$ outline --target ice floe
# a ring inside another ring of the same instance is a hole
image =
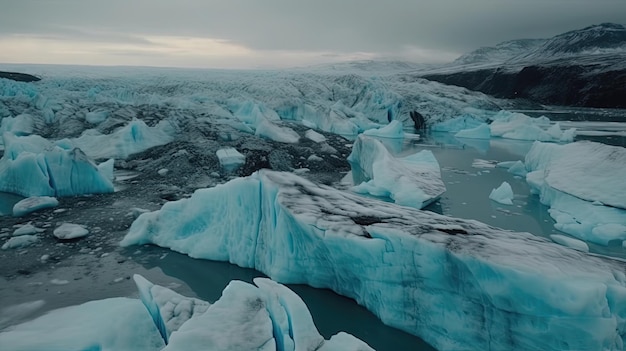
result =
[[[592,142],[581,141],[575,143],[560,145],[536,142],[526,156],[525,163],[528,172],[526,179],[533,192],[539,194],[541,202],[551,207],[549,213],[556,222],[554,227],[581,240],[589,241],[603,245],[607,245],[614,241],[626,240],[626,182],[623,176],[626,171],[626,149]]]

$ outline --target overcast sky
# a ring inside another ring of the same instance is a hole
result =
[[[375,59],[397,59],[418,62],[448,62],[467,51],[512,39],[549,37],[567,31],[605,22],[626,23],[626,0],[322,0],[99,0],[0,0],[0,63],[34,63],[159,66],[226,68],[286,67],[352,60]]]

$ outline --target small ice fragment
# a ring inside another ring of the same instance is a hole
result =
[[[327,141],[326,140],[325,136],[311,129],[310,129],[305,132],[305,137],[317,143],[321,143],[325,141]]]
[[[316,155],[313,154],[309,156],[307,160],[309,162],[320,162],[324,159]]]
[[[58,205],[58,201],[56,198],[47,196],[36,196],[32,197],[29,197],[18,202],[13,206],[13,216],[18,217],[23,216],[32,212],[42,209],[54,207]]]
[[[51,284],[56,285],[64,285],[69,284],[69,281],[67,280],[57,279],[55,278],[50,281]]]
[[[19,236],[16,236],[11,238],[1,246],[2,250],[25,247],[30,245],[38,241],[40,239],[35,235],[23,235]]]
[[[159,170],[158,171],[157,173],[161,176],[165,176],[170,171],[167,168],[163,168]]]
[[[513,204],[512,200],[514,196],[511,186],[507,182],[503,182],[497,189],[493,189],[489,196],[490,199],[502,204],[509,205]]]
[[[89,234],[89,232],[84,226],[76,224],[68,223],[63,223],[62,225],[55,229],[53,233],[55,237],[61,240],[69,240],[83,237]]]

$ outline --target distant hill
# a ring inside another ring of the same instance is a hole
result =
[[[415,75],[431,80],[479,91],[498,97],[527,99],[544,104],[574,106],[618,108],[626,108],[626,28],[620,24],[604,23],[564,33],[548,39],[528,39],[507,41],[492,47],[485,47],[471,52],[460,57],[452,63],[437,68],[418,71]]]
[[[37,81],[41,80],[41,78],[31,75],[22,73],[0,71],[0,78],[10,79],[11,80],[23,82],[30,82]]]

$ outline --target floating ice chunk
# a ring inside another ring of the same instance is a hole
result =
[[[490,126],[492,136],[498,136],[504,138],[522,140],[535,140],[549,142],[568,142],[572,141],[575,134],[575,129],[568,130],[567,132],[563,132],[558,123],[550,126],[550,120],[545,116],[534,118],[528,116],[521,113],[514,113],[507,111],[501,111],[493,117],[493,121]]]
[[[19,217],[43,209],[55,207],[59,204],[57,199],[53,197],[43,196],[36,196],[34,197],[29,197],[18,202],[13,206],[13,216]]]
[[[54,310],[36,319],[6,329],[0,333],[0,344],[4,350],[25,351],[73,350],[79,351],[90,350],[130,350],[157,351],[163,348],[164,344],[147,314],[142,304],[138,299],[122,298],[113,298],[89,302],[81,305]]]
[[[326,141],[326,137],[323,135],[311,129],[310,129],[305,132],[305,137],[317,143],[321,143]]]
[[[64,223],[55,229],[53,233],[55,237],[61,240],[70,240],[80,238],[88,235],[90,231],[83,226],[76,224],[68,223]]]
[[[490,199],[502,204],[509,205],[513,204],[512,200],[514,196],[512,189],[509,183],[505,181],[499,187],[492,190],[489,196]]]
[[[455,137],[459,138],[480,139],[490,139],[491,135],[491,130],[488,124],[484,123],[476,127],[469,129],[465,129],[460,131],[455,134]]]
[[[38,236],[34,235],[21,235],[19,236],[15,236],[11,238],[6,242],[2,246],[2,250],[18,248],[29,246],[39,240]]]
[[[589,252],[589,246],[583,241],[566,236],[562,235],[554,234],[549,237],[557,243],[574,249],[580,251],[585,252]]]
[[[422,208],[435,200],[445,192],[445,186],[442,181],[439,165],[433,154],[428,150],[424,150],[416,154],[401,158],[396,158],[392,156],[381,142],[373,138],[361,135],[357,139],[348,160],[351,164],[354,187],[352,188],[355,192],[390,198],[400,205]]]
[[[150,127],[140,120],[133,120],[125,126],[110,134],[102,134],[94,129],[87,130],[79,137],[72,140],[73,144],[81,149],[85,154],[94,159],[107,159],[111,158],[120,159],[125,159],[131,155],[137,153],[142,152],[150,148],[167,144],[174,140],[175,130],[171,123],[166,120],[159,122],[155,127]]]
[[[475,168],[484,169],[488,169],[495,168],[496,166],[496,161],[490,160],[478,159],[474,159],[472,163],[472,167]]]
[[[5,153],[0,161],[0,190],[27,196],[67,196],[94,193],[102,193],[113,192],[113,186],[109,178],[110,174],[102,174],[99,168],[78,148],[68,148],[63,140],[53,144],[38,136],[17,137],[5,132],[4,137],[6,149]]]
[[[550,206],[549,214],[556,221],[555,228],[580,239],[607,246],[613,241],[621,241],[626,239],[626,203],[624,199],[626,192],[622,175],[626,170],[626,151],[622,148],[590,142],[579,142],[563,145],[547,144],[536,142],[526,157],[526,168],[532,171],[525,176],[532,193],[539,194],[541,203]]]
[[[160,169],[156,172],[161,176],[166,176],[169,171],[167,168],[161,168],[163,169]]]
[[[235,170],[245,163],[245,156],[237,151],[235,148],[229,147],[227,148],[223,148],[216,151],[216,154],[219,160],[220,164],[227,172],[231,172]]]
[[[340,332],[337,334],[332,336],[330,340],[326,341],[321,347],[318,351],[364,351],[373,350],[370,346],[363,341],[350,334],[344,332]]]
[[[210,306],[208,302],[193,298],[183,296],[167,288],[152,283],[136,273],[133,277],[139,291],[140,297],[145,307],[146,307],[165,342],[168,343],[170,335],[177,330],[186,322],[194,316],[204,313]]]
[[[479,120],[469,116],[462,116],[453,118],[434,124],[431,128],[432,131],[441,132],[458,132],[462,130],[471,129],[479,126],[484,123]]]
[[[140,216],[132,225],[122,245],[153,243],[201,258],[228,261],[244,267],[254,268],[283,283],[295,283],[327,288],[352,298],[372,311],[386,323],[421,337],[438,349],[510,349],[522,344],[527,349],[561,349],[565,343],[572,349],[620,349],[626,328],[626,319],[620,317],[626,306],[626,262],[572,250],[531,234],[501,230],[475,221],[448,217],[355,195],[311,182],[292,174],[264,170],[245,178],[239,178],[214,188],[198,190],[191,198],[167,203],[161,210]],[[171,343],[184,330],[200,332],[201,326],[226,336],[241,329],[228,323],[213,330],[215,322],[193,318],[172,334]],[[261,345],[271,338],[260,320],[254,344]],[[255,303],[244,321],[249,321],[262,311],[268,311],[266,303]],[[225,307],[220,314],[223,320],[238,315],[241,311]],[[235,289],[245,301],[259,293],[247,289]],[[210,315],[217,302],[202,317]]]
[[[613,146],[587,141],[578,142],[564,145],[547,144],[538,142],[534,143],[526,158],[525,164],[529,171],[543,170],[545,174],[545,181],[548,186],[588,201],[599,201],[607,205],[619,208],[626,209],[626,181],[623,176],[626,172],[626,148]]]
[[[399,139],[404,138],[404,134],[403,126],[402,122],[397,120],[393,120],[387,125],[383,127],[376,129],[372,129],[366,130],[362,133],[369,136],[384,138],[397,138]]]
[[[115,180],[114,171],[114,159],[110,159],[101,163],[97,166],[98,168],[99,173],[100,173],[105,177],[112,182],[113,181]]]
[[[507,171],[510,173],[523,177],[525,177],[527,173],[526,167],[524,163],[523,162],[518,160],[509,167]]]
[[[33,225],[30,223],[28,223],[15,230],[12,235],[15,236],[24,235],[28,235],[40,233],[46,230],[39,228],[38,228]]]

